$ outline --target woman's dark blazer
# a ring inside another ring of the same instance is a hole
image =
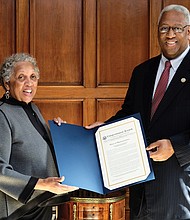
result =
[[[108,121],[120,118],[136,113],[140,112],[148,144],[160,139],[170,139],[175,152],[173,156],[167,160],[162,162],[158,162],[152,161],[152,163],[155,175],[155,179],[144,184],[139,184],[130,188],[130,201],[131,215],[140,216],[145,216],[144,219],[151,219],[155,220],[166,219],[170,220],[179,219],[190,219],[190,142],[190,60],[190,52],[186,55],[175,74],[157,110],[151,121],[150,120],[151,103],[155,79],[161,57],[160,55],[149,60],[139,65],[134,70],[130,82],[128,91],[121,109],[111,118]]]

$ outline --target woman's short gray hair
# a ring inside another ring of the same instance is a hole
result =
[[[170,11],[174,10],[175,11],[181,12],[184,16],[186,20],[187,24],[190,24],[190,14],[189,10],[185,7],[181,5],[171,4],[173,5],[169,5],[164,8],[161,12],[158,19],[158,26],[159,24],[161,19],[164,13]]]
[[[29,54],[25,53],[16,53],[5,59],[0,68],[0,86],[1,84],[4,88],[4,82],[8,82],[9,81],[11,76],[14,72],[14,68],[17,63],[20,62],[30,62],[33,66],[36,73],[38,73],[38,76],[40,76],[39,69],[37,65],[36,59]]]

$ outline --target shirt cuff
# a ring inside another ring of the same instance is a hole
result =
[[[38,178],[32,177],[31,177],[28,183],[25,187],[23,191],[19,197],[18,199],[21,203],[25,203],[29,200],[32,195],[34,191],[34,188],[38,180]]]

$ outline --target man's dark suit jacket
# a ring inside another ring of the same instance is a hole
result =
[[[175,153],[172,157],[165,161],[161,162],[152,161],[153,168],[155,173],[155,180],[140,184],[130,187],[130,197],[131,219],[136,219],[137,215],[140,219],[165,220],[186,219],[190,219],[190,51],[183,60],[175,74],[160,104],[151,121],[150,122],[151,103],[155,80],[161,56],[160,55],[149,60],[139,65],[134,69],[122,109],[116,113],[117,114],[108,120],[109,121],[121,118],[132,114],[140,112],[148,144],[160,139],[170,139],[174,149]]]

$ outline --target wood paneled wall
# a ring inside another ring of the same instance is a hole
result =
[[[68,122],[83,125],[89,124],[97,120],[103,121],[115,113],[120,107],[125,96],[133,68],[138,64],[151,57],[159,54],[159,47],[157,41],[157,19],[161,9],[166,5],[175,3],[184,5],[190,8],[190,0],[164,0],[160,1],[154,0],[57,0],[0,0],[0,63],[5,57],[17,52],[27,52],[32,54],[37,59],[41,74],[39,86],[35,101],[39,106],[46,120],[52,119],[53,117],[60,116]],[[3,94],[2,87],[0,93]]]
[[[2,36],[0,39],[1,50],[0,59],[1,62],[5,57],[13,53],[22,51],[31,53],[37,60],[41,72],[41,76],[37,94],[35,100],[42,112],[46,120],[59,116],[68,122],[83,125],[89,124],[97,120],[104,120],[114,114],[120,107],[124,99],[132,71],[135,65],[145,60],[149,57],[149,15],[149,1],[145,0],[137,0],[133,1],[125,0],[50,0],[0,0],[0,9]],[[137,34],[137,31],[142,34]]]
[[[17,52],[27,52],[33,55],[37,59],[41,74],[40,81],[37,94],[34,100],[41,110],[47,122],[57,116],[60,116],[69,123],[81,125],[86,125],[97,121],[104,121],[115,113],[121,107],[127,90],[133,68],[138,64],[153,56],[159,54],[159,48],[157,40],[157,19],[160,12],[163,7],[170,4],[182,4],[190,9],[190,0],[81,0],[0,0],[0,63],[5,57]],[[0,96],[5,92],[0,87]]]

